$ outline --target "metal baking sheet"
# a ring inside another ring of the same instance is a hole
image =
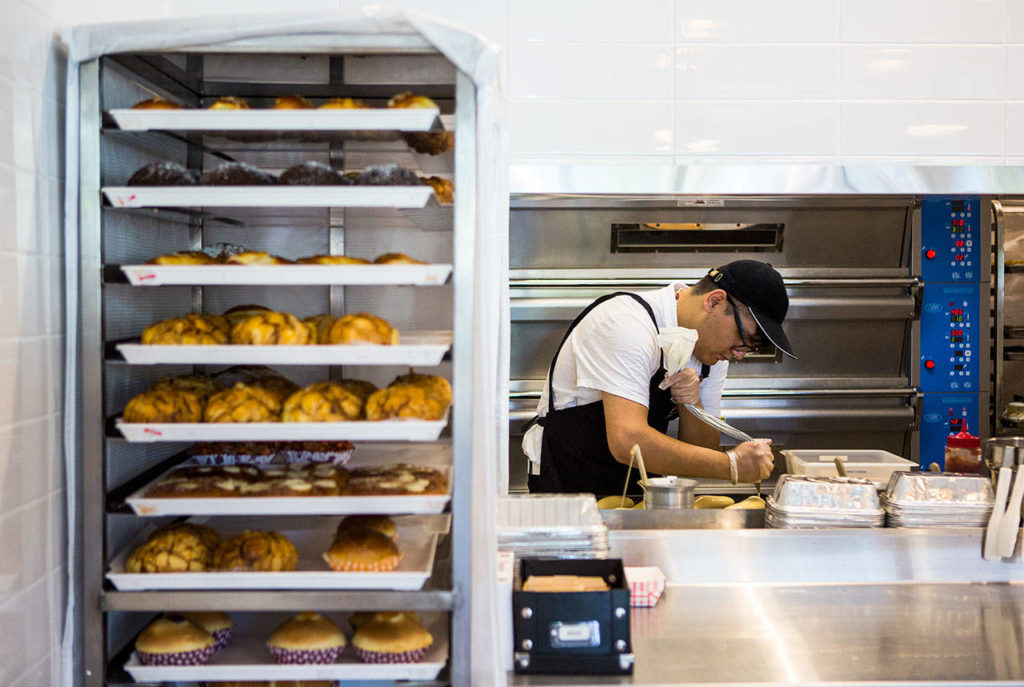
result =
[[[448,423],[448,412],[442,420],[433,421],[415,419],[401,419],[372,421],[288,423],[280,422],[236,423],[127,423],[119,416],[115,421],[116,429],[130,442],[141,442],[244,441],[325,441],[329,440],[370,441],[435,441]]]
[[[423,132],[441,129],[439,110],[435,108],[368,108],[364,109],[329,109],[281,110],[269,109],[226,110],[167,110],[111,109],[110,113],[120,129],[133,131],[161,130],[218,132],[223,131],[390,131]]]
[[[440,285],[446,283],[452,271],[452,264],[316,265],[124,265],[120,268],[133,286],[190,285],[259,285],[263,284],[284,285]]]
[[[227,647],[215,654],[207,664],[196,666],[147,666],[141,663],[134,651],[124,667],[136,682],[189,682],[239,680],[357,680],[361,681],[382,680],[434,680],[445,666],[448,656],[448,632],[444,616],[421,614],[424,624],[434,637],[434,643],[419,663],[371,664],[360,661],[351,645],[346,646],[336,663],[320,665],[277,664],[273,662],[265,643],[277,625],[289,616],[278,614],[259,614],[246,625],[236,622],[235,635]],[[351,635],[349,627],[339,622],[346,634]],[[338,614],[326,614],[337,622]]]
[[[330,547],[338,519],[324,519],[321,527],[314,529],[278,530],[296,546],[300,557],[296,570],[285,572],[227,572],[125,573],[125,561],[140,542],[123,551],[112,561],[106,577],[120,590],[136,591],[149,590],[300,589],[350,590],[354,589],[377,590],[420,590],[432,572],[438,534],[421,528],[399,525],[397,545],[403,556],[395,570],[388,572],[335,572],[328,567],[322,556]],[[226,527],[217,528],[226,538],[253,526],[250,520],[231,531]]]
[[[429,185],[415,186],[270,186],[150,186],[104,187],[101,192],[113,206],[123,208],[164,207],[374,207],[423,208],[430,202],[436,203],[433,190]]]
[[[135,343],[118,344],[117,349],[131,365],[169,364],[227,364],[300,365],[387,365],[437,366],[452,344],[452,331],[420,331],[401,335],[400,343],[395,345],[356,344],[275,346],[241,345],[146,345]]]

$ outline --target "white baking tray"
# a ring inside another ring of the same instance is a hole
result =
[[[442,513],[450,500],[452,484],[450,445],[436,444],[417,446],[405,444],[359,445],[346,467],[354,467],[402,463],[424,465],[436,468],[444,474],[448,483],[448,493],[435,495],[316,496],[286,497],[250,497],[148,498],[144,496],[149,484],[127,497],[126,503],[139,516],[220,515],[336,515],[385,513],[396,514],[431,514]]]
[[[433,189],[429,186],[299,186],[256,185],[252,186],[152,186],[104,187],[102,192],[113,206],[123,208],[166,207],[374,207],[422,208],[429,202],[435,203]]]
[[[403,264],[329,265],[124,265],[120,268],[133,286],[192,285],[326,285],[335,284],[358,285],[440,285],[446,283],[452,271],[452,264],[407,265]]]
[[[291,616],[284,614],[248,614],[244,621],[236,620],[235,635],[227,647],[213,656],[208,664],[197,666],[144,666],[134,652],[124,666],[135,682],[187,682],[241,680],[357,680],[361,681],[384,680],[434,680],[448,661],[448,634],[447,625],[442,615],[419,613],[424,624],[434,637],[434,642],[421,662],[408,664],[370,664],[361,662],[350,644],[346,646],[336,663],[324,665],[290,665],[273,663],[265,642],[277,625]],[[351,628],[343,621],[338,620],[342,614],[324,613],[337,623],[347,635],[351,637]]]
[[[434,108],[387,108],[369,108],[348,110],[330,109],[286,110],[262,109],[234,110],[165,110],[111,109],[110,113],[120,129],[132,131],[161,130],[194,131],[392,131],[420,132],[441,129],[438,109]]]
[[[400,419],[376,421],[324,422],[299,423],[295,422],[223,423],[126,423],[120,416],[114,421],[117,429],[129,442],[253,441],[326,441],[330,440],[369,441],[431,441],[437,439],[448,422],[448,412],[440,421],[412,419]]]
[[[298,529],[279,529],[295,546],[300,556],[296,570],[285,572],[190,572],[168,573],[125,573],[125,561],[134,549],[143,542],[139,541],[115,557],[106,576],[117,589],[130,591],[153,590],[297,589],[364,590],[420,590],[432,572],[438,534],[420,527],[401,524],[397,526],[398,537],[397,544],[403,556],[395,570],[388,572],[335,572],[328,567],[321,555],[330,548],[338,522],[337,518],[324,518],[316,523],[319,527]],[[252,520],[232,528],[216,526],[225,539],[254,526]],[[268,525],[259,522],[260,529],[269,529]]]
[[[452,331],[420,331],[401,335],[399,345],[357,344],[325,345],[146,345],[135,343],[118,344],[117,348],[129,364],[138,365],[167,364],[230,364],[297,365],[389,365],[437,366],[452,345]]]

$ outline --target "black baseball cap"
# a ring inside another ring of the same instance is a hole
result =
[[[748,307],[763,335],[777,348],[790,357],[797,359],[788,338],[781,326],[788,312],[789,300],[781,275],[768,263],[754,260],[738,260],[710,270],[707,276],[715,285]]]

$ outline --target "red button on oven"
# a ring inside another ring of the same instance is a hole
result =
[[[925,254],[927,259],[934,259],[936,255],[936,251],[932,249],[928,249]]]
[[[932,360],[926,360],[925,363],[925,367],[930,370],[934,368],[936,363]]]

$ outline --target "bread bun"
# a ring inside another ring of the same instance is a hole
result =
[[[323,344],[327,342],[327,336],[329,331],[335,320],[333,317],[327,314],[323,314],[305,318],[302,321],[309,331],[310,337],[310,343],[317,344]]]
[[[127,186],[188,186],[195,185],[198,180],[196,173],[177,163],[165,161],[150,163],[135,171],[127,181]]]
[[[291,541],[279,532],[271,531],[256,531],[248,530],[224,541],[214,553],[213,564],[216,569],[224,571],[264,571],[273,572],[294,570],[298,562],[298,553]]]
[[[250,164],[242,162],[225,162],[203,173],[198,180],[200,185],[225,186],[274,185],[277,181],[275,177]]]
[[[371,106],[360,100],[347,97],[335,97],[321,104],[318,109],[369,109]]]
[[[398,344],[399,337],[397,329],[392,328],[387,320],[375,316],[367,313],[362,312],[343,316],[336,320],[328,332],[327,343],[332,344],[351,344],[366,343],[388,345]]]
[[[275,422],[280,420],[281,404],[281,395],[265,388],[236,383],[234,387],[210,396],[203,414],[203,420],[210,423],[225,422]]]
[[[342,255],[316,255],[298,259],[295,261],[299,264],[345,265],[364,264],[370,264],[368,260],[360,258]]]
[[[389,252],[378,256],[373,260],[374,264],[427,264],[422,261],[410,257],[404,253],[394,252]]]
[[[440,420],[444,417],[447,405],[431,395],[424,387],[412,384],[396,384],[375,392],[367,399],[364,412],[367,420],[375,421],[398,418],[414,418],[433,421]]]
[[[360,419],[363,413],[363,402],[360,397],[338,384],[328,381],[313,384],[292,394],[284,403],[282,413],[282,422],[333,422],[350,421]]]
[[[273,312],[272,310],[262,305],[247,304],[232,307],[224,313],[223,317],[226,318],[229,324],[229,331],[241,322],[255,315]]]
[[[130,554],[125,563],[125,572],[131,574],[150,573],[201,572],[211,569],[214,551],[219,544],[219,533],[216,541],[199,532],[182,528],[161,533],[154,533],[147,542],[138,547]]]
[[[382,514],[359,514],[344,517],[339,524],[336,533],[336,537],[351,531],[361,529],[370,529],[384,535],[393,541],[397,541],[398,536],[395,522],[390,516]]]
[[[246,251],[228,256],[223,261],[224,264],[235,265],[268,265],[293,264],[291,260],[265,252],[257,251]]]
[[[302,663],[327,664],[334,662],[347,642],[339,627],[332,621],[317,612],[301,612],[284,622],[276,629],[268,640],[267,645],[276,662],[281,663],[298,664]]]
[[[201,251],[182,251],[177,253],[162,255],[147,261],[146,264],[161,265],[204,265],[219,264],[219,260]]]
[[[185,391],[165,389],[166,390],[147,391],[132,398],[127,404],[123,413],[123,420],[128,423],[191,423],[203,421],[203,401],[198,395]]]
[[[355,177],[354,181],[355,185],[415,186],[424,185],[416,173],[395,163],[376,165],[366,168]]]
[[[205,547],[210,549],[211,553],[219,546],[223,539],[219,532],[212,527],[201,523],[185,522],[179,522],[160,526],[149,536],[148,542],[175,537],[183,533],[197,536]]]
[[[188,391],[197,395],[205,401],[211,395],[225,389],[224,385],[214,378],[200,374],[162,377],[152,384],[149,389],[150,391],[163,390],[177,390]]]
[[[439,132],[424,132],[408,133],[404,134],[404,138],[407,144],[416,152],[421,154],[436,155],[446,152],[454,146],[454,132],[448,131],[441,131]]]
[[[392,97],[389,101],[387,106],[390,108],[417,108],[421,109],[438,108],[437,104],[433,100],[426,96],[413,94],[412,92],[403,92]]]
[[[131,109],[148,110],[154,109],[161,110],[174,110],[183,109],[181,105],[170,101],[161,97],[157,96],[152,98],[138,102],[133,105]]]
[[[173,318],[156,323],[145,328],[141,336],[141,343],[145,345],[209,345],[226,344],[229,340],[229,329],[227,320],[220,316],[190,313],[182,317]]]
[[[322,162],[311,160],[291,166],[282,173],[279,179],[280,184],[288,185],[337,186],[346,185],[351,185],[352,181],[345,177],[343,173]]]
[[[452,397],[452,390],[451,385],[446,378],[440,376],[417,373],[411,369],[408,373],[396,377],[390,385],[409,384],[422,387],[426,391],[428,395],[446,406],[451,403]]]
[[[277,98],[271,109],[312,109],[312,103],[306,98],[300,95],[294,94],[289,94]]]
[[[158,619],[145,628],[136,640],[135,647],[141,662],[147,665],[199,665],[207,662],[214,651],[215,641],[212,635],[190,621],[180,616],[170,616]]]
[[[371,529],[362,528],[344,532],[337,536],[326,554],[323,558],[332,569],[338,572],[388,572],[395,569],[403,556],[391,538]]]
[[[304,345],[312,343],[309,329],[296,317],[289,313],[265,311],[247,318],[234,325],[231,331],[231,343],[241,345]]]
[[[373,392],[377,391],[377,387],[373,384],[365,380],[345,379],[334,382],[357,396],[364,402]]]
[[[405,613],[394,613],[384,617],[378,617],[360,625],[356,630],[352,638],[352,643],[361,660],[368,663],[410,663],[420,661],[433,643],[433,637],[418,620]]]
[[[454,191],[454,185],[450,180],[437,176],[432,176],[421,179],[433,188],[437,201],[442,204],[449,204],[453,203]]]
[[[250,105],[245,99],[234,96],[222,96],[212,103],[207,109],[214,110],[227,110],[250,109]]]

